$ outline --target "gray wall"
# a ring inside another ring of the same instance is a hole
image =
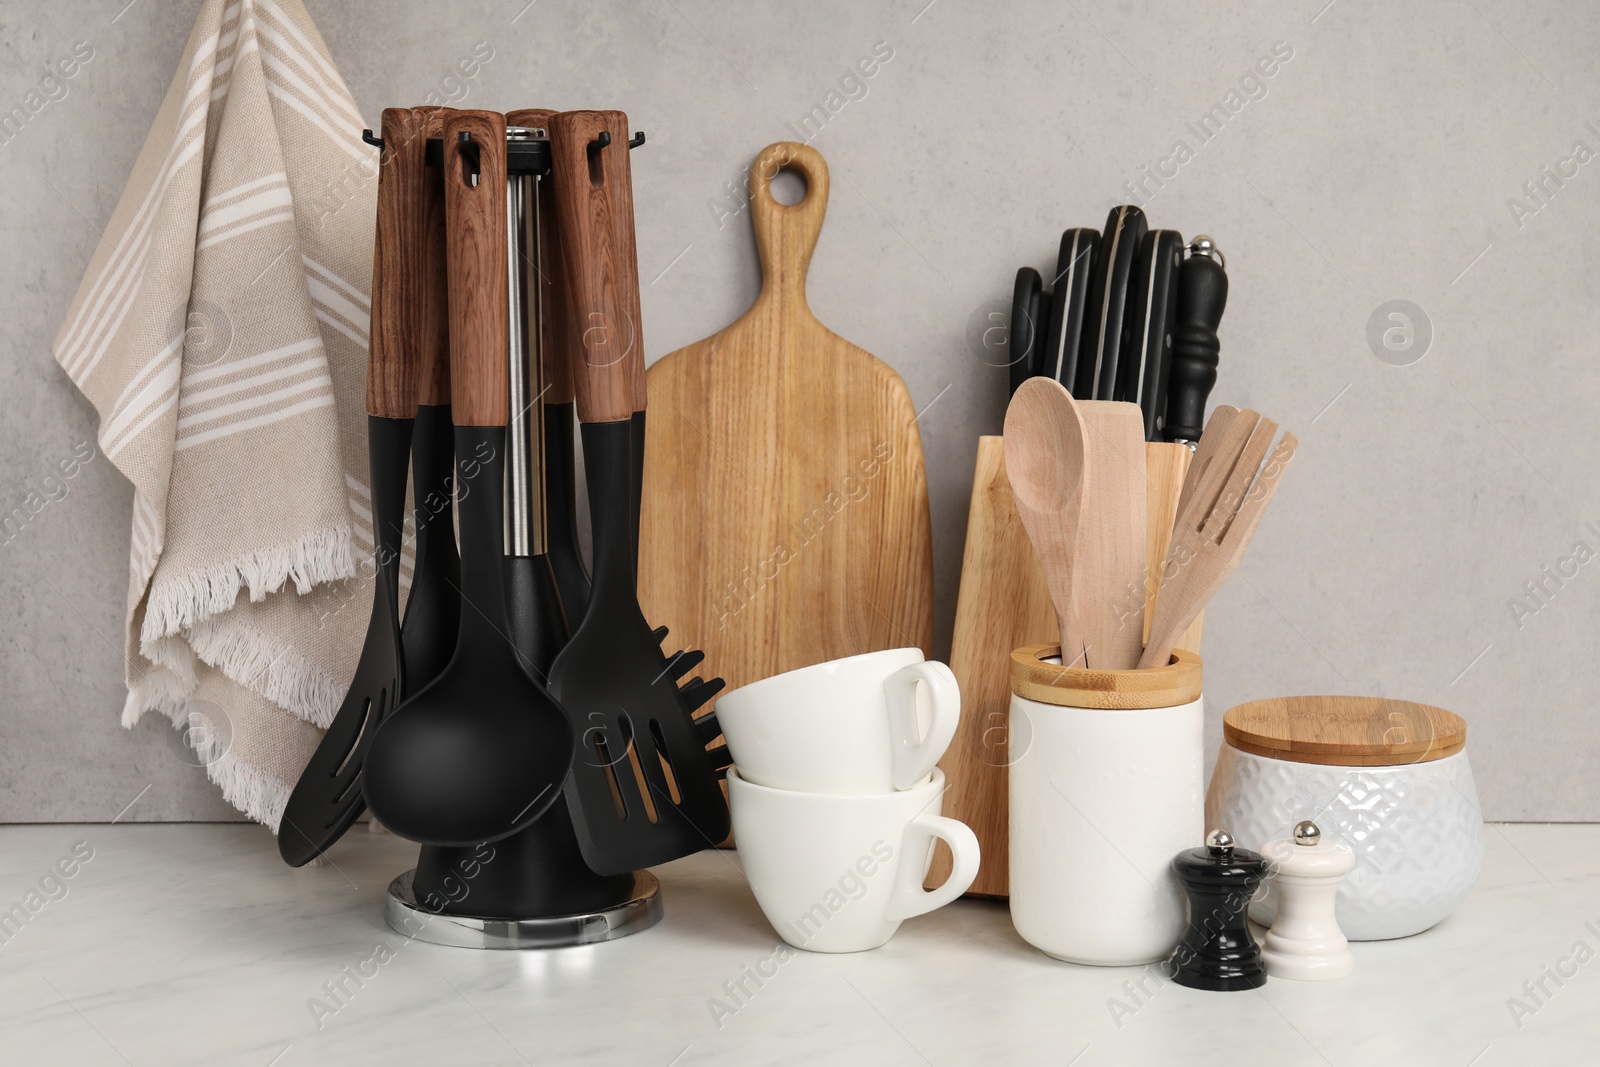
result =
[[[1495,0],[1397,5],[1355,0],[1207,4],[927,2],[729,5],[693,0],[628,3],[308,2],[365,115],[450,90],[453,66],[486,38],[496,55],[466,86],[465,106],[622,107],[650,141],[634,160],[647,349],[656,356],[722,327],[753,298],[758,275],[746,218],[714,207],[759,149],[790,131],[881,40],[894,55],[814,138],[835,177],[827,225],[813,265],[810,300],[823,322],[898,367],[920,408],[951,387],[921,420],[933,502],[941,649],[948,644],[976,436],[1001,425],[1005,373],[982,363],[965,338],[1023,262],[1047,269],[1063,226],[1098,225],[1124,185],[1186,144],[1192,154],[1146,204],[1156,224],[1214,235],[1228,255],[1232,287],[1217,400],[1257,407],[1300,433],[1303,448],[1248,559],[1208,614],[1206,649],[1212,744],[1223,709],[1248,699],[1288,693],[1362,692],[1440,703],[1466,716],[1486,815],[1503,820],[1600,818],[1594,701],[1600,564],[1569,560],[1578,541],[1600,551],[1596,434],[1600,163],[1586,162],[1600,143],[1600,19],[1576,6]],[[174,69],[196,5],[155,0],[58,2],[0,6],[0,111],[23,99],[45,64],[88,40],[96,57],[0,154],[4,251],[0,258],[0,483],[7,508],[96,427],[93,413],[52,361],[48,348]],[[216,819],[230,814],[155,716],[128,735],[118,724],[130,489],[102,457],[0,552],[0,820],[112,819],[138,794],[125,819]],[[1389,300],[1411,300],[1432,324],[1430,346],[1376,356],[1368,321]],[[1240,85],[1246,104],[1207,142],[1188,127]],[[1522,591],[1548,567],[1577,571],[1539,605]],[[1280,41],[1294,53],[1267,78],[1245,80]],[[1543,180],[1542,202],[1528,199],[1523,183]]]

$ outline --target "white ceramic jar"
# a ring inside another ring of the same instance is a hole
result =
[[[1062,670],[1055,645],[1020,648],[1013,655],[1009,782],[1010,910],[1014,927],[1027,942],[1056,958],[1075,963],[1108,966],[1140,965],[1163,959],[1180,940],[1186,920],[1184,896],[1171,868],[1172,856],[1203,838],[1203,707],[1200,658],[1180,651],[1170,666],[1140,671]]]
[[[1206,799],[1205,825],[1227,827],[1241,846],[1259,851],[1273,840],[1288,837],[1300,820],[1314,820],[1328,841],[1343,844],[1355,854],[1355,866],[1339,887],[1336,906],[1337,923],[1348,940],[1363,941],[1404,937],[1427,930],[1448,916],[1470,891],[1481,870],[1484,851],[1483,822],[1464,740],[1464,724],[1456,751],[1438,758],[1415,758],[1417,753],[1398,753],[1396,764],[1364,766],[1301,762],[1292,751],[1278,758],[1245,751],[1226,740],[1219,753]],[[1277,891],[1271,887],[1251,908],[1251,919],[1269,926],[1277,914]]]

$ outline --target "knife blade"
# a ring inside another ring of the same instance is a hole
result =
[[[1128,290],[1138,243],[1149,227],[1143,211],[1134,205],[1122,205],[1111,210],[1103,231],[1088,306],[1091,321],[1084,334],[1086,345],[1081,356],[1074,395],[1082,399],[1117,400],[1118,360],[1123,341]]]
[[[1228,290],[1225,260],[1210,237],[1202,235],[1195,238],[1179,271],[1177,316],[1173,344],[1164,429],[1166,440],[1193,444],[1199,440],[1204,424],[1206,403],[1217,376],[1220,347],[1218,329],[1225,307]]]
[[[1022,267],[1016,273],[1008,334],[1009,378],[1010,393],[1014,394],[1023,381],[1034,374],[1036,352],[1041,348],[1040,311],[1042,280],[1038,271],[1031,267]]]
[[[1120,362],[1121,381],[1118,395],[1140,406],[1147,441],[1160,440],[1159,431],[1165,419],[1166,374],[1169,368],[1177,306],[1177,280],[1185,247],[1181,235],[1175,230],[1155,229],[1148,231],[1140,243],[1127,315],[1129,323],[1129,345]]]
[[[1081,350],[1089,286],[1094,272],[1100,238],[1099,232],[1092,229],[1076,228],[1066,230],[1062,235],[1058,256],[1044,357],[1040,373],[1053,378],[1070,390],[1074,387]]]

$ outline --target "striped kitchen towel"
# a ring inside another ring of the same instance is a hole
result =
[[[185,731],[226,800],[275,829],[290,791],[349,685],[370,606],[373,575],[363,403],[378,152],[361,142],[363,120],[301,0],[204,0],[182,60],[54,346],[55,358],[99,412],[101,449],[134,485],[127,621],[125,727],[157,709]]]

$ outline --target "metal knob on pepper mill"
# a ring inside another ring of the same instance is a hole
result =
[[[1267,974],[1260,950],[1250,930],[1247,917],[1248,904],[1266,875],[1266,860],[1254,851],[1236,847],[1232,835],[1218,828],[1208,835],[1205,846],[1181,851],[1171,863],[1187,895],[1188,922],[1183,939],[1168,960],[1168,969],[1177,984],[1197,989],[1233,991],[1257,988],[1266,983]]]

